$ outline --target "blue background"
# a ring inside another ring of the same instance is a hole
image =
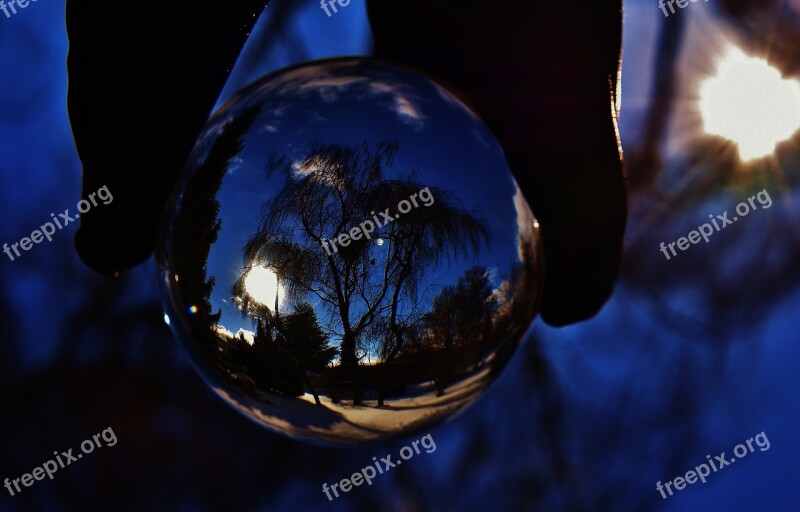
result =
[[[783,149],[780,172],[750,169],[752,182],[722,179],[704,194],[694,193],[693,171],[716,177],[712,169],[689,165],[688,147],[674,142],[688,137],[678,104],[675,129],[664,136],[664,179],[632,192],[625,265],[613,298],[594,320],[555,330],[537,321],[527,342],[489,394],[456,419],[432,432],[438,448],[329,504],[320,487],[346,477],[378,457],[397,452],[404,442],[346,451],[302,445],[263,431],[222,404],[195,374],[163,324],[152,261],[108,282],[82,266],[72,248],[73,225],[14,261],[0,258],[0,478],[16,478],[110,425],[117,434],[118,445],[100,450],[12,498],[0,488],[0,510],[635,510],[798,510],[800,455],[798,400],[800,348],[797,342],[800,283],[788,269],[797,269],[797,147]],[[80,199],[80,165],[72,140],[66,108],[66,39],[63,2],[40,1],[0,21],[0,243],[13,243]],[[261,73],[304,59],[368,52],[369,38],[362,5],[355,1],[328,20],[313,1],[288,28],[286,41],[267,54],[252,44],[221,100]],[[636,154],[651,105],[657,34],[666,21],[652,1],[627,1],[621,131],[626,154]],[[658,251],[658,244],[685,235],[711,214],[720,213],[765,187],[776,204],[668,263]],[[675,478],[702,462],[764,431],[772,449],[756,453],[663,501],[654,484]],[[680,58],[689,74],[703,71],[697,60],[713,50],[726,25],[713,17],[713,5],[699,2],[678,13],[692,18]],[[669,212],[654,219],[655,204]],[[132,91],[119,90],[120,102]]]

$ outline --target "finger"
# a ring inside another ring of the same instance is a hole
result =
[[[69,76],[68,108],[77,150],[83,165],[83,197],[105,185],[115,194],[115,202],[83,217],[76,238],[77,251],[87,265],[109,275],[141,262],[153,251],[159,218],[176,179],[223,86],[228,73],[265,1],[246,0],[221,8],[209,8],[185,1],[160,3],[156,14],[144,15],[124,3],[68,0],[66,13],[69,42],[68,70]]]
[[[546,321],[557,326],[594,316],[611,293],[621,258],[621,246],[627,212],[623,174],[611,105],[615,90],[621,43],[621,2],[586,0],[546,4],[502,0],[495,2],[471,1],[459,2],[457,8],[451,3],[424,1],[390,2],[372,0],[368,5],[374,35],[376,56],[427,72],[465,94],[467,102],[473,105],[501,142],[514,175],[541,224],[545,251],[545,277],[541,314]]]

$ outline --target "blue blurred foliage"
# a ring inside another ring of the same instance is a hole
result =
[[[796,266],[796,188],[790,187],[774,194],[775,207],[755,213],[740,230],[720,234],[712,245],[696,247],[698,266],[663,260],[656,245],[692,228],[708,214],[731,208],[747,194],[733,187],[718,187],[710,194],[674,207],[667,221],[654,227],[644,214],[659,186],[634,192],[625,268],[613,299],[596,319],[557,331],[537,322],[527,343],[489,394],[458,418],[432,432],[438,448],[329,504],[319,488],[352,474],[376,457],[396,452],[403,443],[345,451],[299,444],[265,432],[227,408],[195,375],[163,325],[152,262],[108,282],[81,266],[72,247],[73,226],[11,263],[3,254],[0,266],[0,478],[17,478],[48,459],[54,450],[66,450],[111,425],[120,444],[101,450],[12,498],[0,488],[0,510],[786,510],[796,510],[800,501],[795,483],[800,472],[800,420],[795,393],[800,387],[796,312],[800,306],[800,288],[796,279],[780,280],[762,264],[768,253],[788,254],[786,265]],[[0,24],[0,241],[15,242],[79,199],[80,170],[66,112],[66,40],[63,2],[37,2]],[[627,4],[621,136],[627,152],[642,144],[641,125],[647,114],[659,12],[651,1],[637,0]],[[654,482],[669,480],[764,430],[772,446],[662,502]],[[273,56],[235,73],[231,81],[242,85],[263,72],[300,59],[327,56],[323,17],[312,4],[299,27],[306,47],[290,57]],[[724,297],[714,296],[714,266],[731,265],[735,272]],[[342,44],[355,53],[370,43],[363,30]],[[335,23],[364,13],[355,3]],[[797,160],[783,166],[788,177],[798,175]],[[136,91],[119,90],[120,101]]]

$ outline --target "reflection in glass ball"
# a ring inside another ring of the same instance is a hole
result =
[[[163,297],[172,328],[191,360],[214,390],[236,409],[262,425],[291,437],[327,444],[353,444],[424,432],[476,399],[509,361],[535,316],[540,292],[541,259],[538,225],[510,173],[501,148],[483,122],[451,93],[425,77],[368,58],[318,61],[268,75],[239,93],[212,116],[196,145],[166,217],[158,252]]]

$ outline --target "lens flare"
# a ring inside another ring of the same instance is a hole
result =
[[[255,301],[266,306],[272,310],[277,297],[279,306],[282,301],[283,294],[279,285],[277,275],[273,270],[260,265],[256,265],[247,274],[244,280],[244,286],[246,291],[250,296]]]
[[[719,62],[716,75],[705,80],[700,86],[700,108],[705,132],[711,135],[717,135],[735,142],[738,146],[740,158],[744,161],[759,159],[772,154],[779,143],[790,138],[800,127],[800,82],[782,78],[778,70],[768,64],[766,60],[747,56],[740,49],[732,48]]]

